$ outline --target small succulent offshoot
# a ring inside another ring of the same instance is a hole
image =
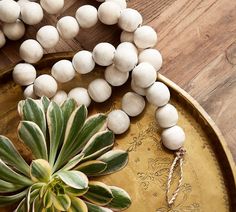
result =
[[[18,107],[18,111],[22,119],[18,128],[18,138],[31,150],[33,158],[30,165],[26,162],[17,150],[13,143],[6,137],[0,135],[0,206],[3,207],[7,205],[18,203],[17,207],[14,211],[21,212],[26,212],[30,211],[39,212],[45,211],[94,212],[104,212],[119,211],[127,209],[131,203],[131,199],[127,192],[120,188],[114,186],[110,186],[98,181],[94,181],[95,177],[110,174],[118,171],[125,167],[128,161],[128,155],[126,151],[118,150],[112,150],[114,143],[114,134],[106,128],[106,116],[102,114],[97,114],[87,118],[87,108],[83,105],[78,107],[75,101],[71,99],[66,100],[61,106],[43,96],[40,100],[27,99],[19,102]],[[91,181],[88,179],[92,177]]]

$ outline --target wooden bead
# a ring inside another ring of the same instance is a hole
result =
[[[123,42],[129,42],[133,43],[134,41],[134,34],[135,33],[131,32],[122,31],[120,38],[120,41]]]
[[[118,23],[121,29],[128,32],[134,32],[142,23],[143,19],[140,13],[136,10],[129,8],[122,10]]]
[[[143,49],[153,47],[156,45],[157,41],[157,35],[155,31],[152,27],[148,26],[142,26],[138,28],[137,29],[134,33],[134,42],[138,48],[142,48]]]
[[[88,51],[84,50],[82,50],[75,54],[72,61],[74,67],[77,72],[81,74],[86,74],[90,72],[94,69],[95,65],[95,63],[93,59],[92,53]]]
[[[105,71],[105,77],[106,81],[110,83],[113,86],[120,86],[122,85],[128,80],[129,74],[128,72],[122,72],[117,69],[114,65],[111,65],[107,67]]]
[[[72,39],[77,36],[77,35],[79,32],[79,25],[76,20],[76,19],[71,16],[64,16],[66,17],[62,17],[57,23],[57,29],[60,35],[63,39]]]
[[[114,46],[109,43],[104,42],[96,45],[93,50],[93,58],[95,62],[99,65],[104,66],[108,66],[112,64],[113,62],[114,55],[116,51]]]
[[[0,20],[6,23],[13,23],[19,18],[20,12],[20,7],[17,2],[16,2],[12,0],[1,0],[0,3]]]
[[[125,94],[122,99],[122,110],[126,112],[129,116],[134,117],[139,115],[140,114],[141,114],[145,107],[145,101],[143,97],[133,92],[129,92]]]
[[[59,82],[63,83],[71,81],[75,76],[75,70],[73,66],[71,61],[67,60],[61,60],[59,61],[53,65],[52,70],[51,68],[51,73],[54,78]]]
[[[94,6],[88,5],[83,5],[85,6],[82,6],[76,11],[76,15],[75,15],[78,22],[80,26],[80,27],[84,28],[88,28],[92,27],[97,24],[98,19],[97,10]]]
[[[114,64],[119,71],[124,72],[128,72],[132,70],[136,65],[138,62],[138,56],[134,49],[126,47],[121,47],[123,48],[117,48],[117,50],[114,57]]]
[[[59,92],[58,90],[52,99],[52,101],[53,101],[59,105],[60,106],[61,105],[66,101],[67,97],[68,97],[66,92],[62,90],[59,90]]]
[[[112,90],[109,84],[103,79],[95,79],[89,84],[88,88],[88,92],[91,98],[96,102],[103,102],[109,99],[110,95],[111,97]]]
[[[25,32],[25,26],[23,22],[21,20],[17,19],[16,22],[12,23],[4,23],[3,26],[3,31],[6,37],[11,40],[18,40],[24,36]]]
[[[80,87],[78,87],[73,89],[69,92],[68,97],[74,99],[77,103],[79,105],[86,105],[84,106],[89,107],[90,103],[91,103],[91,99],[88,93],[88,90],[84,88]]]
[[[18,84],[22,86],[26,86],[32,84],[36,78],[36,69],[31,64],[23,63],[18,63],[14,68],[12,73],[14,81]]]
[[[185,139],[185,134],[182,128],[178,126],[173,126],[173,127],[163,130],[163,131],[161,136],[163,145],[170,150],[177,150],[183,146]]]
[[[47,49],[48,48],[52,48],[56,46],[60,39],[59,34],[56,28],[50,25],[48,25],[40,28],[37,33],[36,36],[37,41],[43,46],[43,48]]]
[[[178,120],[178,113],[176,109],[173,105],[169,104],[166,104],[166,105],[157,109],[155,114],[156,120],[160,127],[164,128],[168,128],[173,126],[177,124]]]
[[[49,98],[53,97],[56,94],[57,90],[57,83],[55,79],[52,76],[45,74],[41,75],[34,81],[34,93],[38,96],[40,97],[45,96]]]
[[[129,116],[123,111],[121,110],[114,110],[108,114],[107,123],[108,128],[116,134],[121,134],[128,130],[128,129],[130,125],[130,120]]]
[[[64,0],[40,0],[40,3],[42,7],[47,13],[52,14],[56,14],[58,13],[63,9],[64,5]]]
[[[119,5],[122,10],[127,8],[127,5],[126,0],[104,0],[107,2],[113,2]]]
[[[109,1],[110,2],[105,2],[100,5],[98,9],[98,17],[101,22],[107,25],[112,25],[118,23],[119,18],[120,16],[121,10],[120,6],[116,3]]]
[[[134,68],[132,72],[132,78],[137,86],[142,88],[146,88],[150,86],[156,81],[157,75],[155,68],[150,64],[146,62],[142,62],[144,63],[141,63]]]
[[[166,105],[170,99],[170,93],[168,87],[164,84],[160,82],[156,82],[148,88],[146,92],[146,97],[149,102],[150,103],[158,107],[160,107]]]
[[[136,93],[142,96],[145,96],[146,94],[146,89],[139,87],[135,84],[134,80],[132,78],[131,83],[131,89]]]
[[[127,51],[132,50],[134,51],[134,53],[138,54],[138,50],[134,44],[130,42],[124,42],[120,43],[117,47],[117,50],[122,50],[122,49],[126,51],[127,49]]]
[[[22,5],[21,10],[21,18],[23,21],[25,23],[29,25],[35,25],[41,22],[43,18],[43,11],[41,7],[38,3],[32,2],[26,2],[26,3]]]
[[[25,89],[23,94],[25,98],[28,98],[37,99],[37,97],[34,92],[33,84],[30,85],[25,88]]]
[[[139,55],[139,63],[146,62],[150,63],[156,70],[157,72],[161,67],[163,62],[162,57],[159,51],[155,49],[146,49],[142,51]]]
[[[6,41],[6,39],[4,33],[3,34],[2,30],[0,30],[0,48],[1,48],[5,45]]]
[[[43,49],[41,45],[35,40],[31,39],[28,39],[21,44],[20,49],[20,55],[23,60],[29,63],[35,63],[39,61],[43,56]]]

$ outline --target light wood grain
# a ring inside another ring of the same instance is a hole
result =
[[[130,0],[129,6],[139,10],[142,14],[144,18],[144,23],[152,26],[158,31],[159,37],[159,42],[157,47],[162,52],[164,59],[164,65],[160,72],[175,82],[183,88],[197,100],[209,114],[220,128],[236,160],[236,144],[235,140],[236,134],[235,122],[236,116],[236,58],[236,1],[228,0],[151,0],[147,1],[139,0]],[[56,48],[48,50],[47,52],[70,51],[76,51],[80,49],[92,49],[97,42],[106,41],[116,44],[119,42],[119,37],[120,29],[116,26],[109,27],[98,23],[94,28],[86,30],[82,30],[74,40],[70,41],[65,41],[61,40],[59,44]],[[37,30],[40,26],[47,24],[54,24],[61,17],[65,15],[73,15],[79,6],[87,3],[95,5],[96,7],[100,4],[93,0],[66,0],[66,5],[64,11],[59,16],[52,16],[46,15],[42,23],[36,26],[31,27],[27,27],[27,32],[25,36],[21,41],[15,42],[8,42],[6,46],[0,50],[0,70],[20,60],[18,52],[19,46],[22,41],[27,38],[34,38]]]

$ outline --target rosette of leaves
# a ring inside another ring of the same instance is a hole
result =
[[[127,152],[120,150],[112,150],[114,143],[114,136],[112,132],[107,130],[106,121],[106,116],[102,114],[97,114],[87,118],[87,108],[83,105],[78,107],[75,101],[71,99],[66,100],[61,107],[47,98],[44,97],[39,100],[27,99],[18,103],[18,111],[22,119],[18,128],[18,137],[27,147],[32,153],[32,160],[29,165],[17,150],[13,143],[6,137],[0,135],[0,206],[4,206],[17,203],[15,211],[19,211],[26,212],[30,211],[39,212],[45,211],[94,212],[104,212],[124,210],[130,206],[131,200],[127,192],[122,189],[115,186],[109,186],[101,182],[94,180],[96,177],[114,173],[124,168],[128,161],[128,156]]]

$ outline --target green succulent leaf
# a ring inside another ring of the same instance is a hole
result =
[[[97,175],[105,175],[114,173],[121,170],[122,169],[127,165],[128,161],[128,154],[126,151],[120,150],[111,150],[100,157],[96,160],[99,160],[106,163],[107,164],[107,168],[102,172]]]
[[[32,152],[33,155],[37,158],[41,158],[47,160],[48,157],[47,152],[47,145],[43,133],[39,127],[38,125],[31,121],[21,121],[19,126],[18,129],[18,135],[21,141],[22,141],[29,147]]]
[[[88,142],[83,149],[82,153],[85,155],[83,160],[89,160],[94,159],[98,157],[112,148],[114,144],[114,140],[115,138],[113,132],[106,130],[105,131],[99,132],[94,135]]]
[[[32,181],[28,178],[15,172],[15,171],[8,166],[0,159],[0,179],[1,179],[8,182],[13,183],[20,185],[27,186],[32,184]]]
[[[47,112],[47,120],[50,138],[50,145],[49,162],[51,166],[53,166],[57,153],[58,149],[60,145],[61,137],[63,132],[64,124],[63,115],[61,109],[55,102],[51,102],[48,107]]]
[[[20,172],[24,174],[24,175],[28,175],[29,173],[29,166],[22,157],[16,149],[11,141],[7,138],[3,136],[0,136],[0,158],[8,164],[16,169]]]
[[[114,197],[111,202],[106,206],[110,208],[114,211],[119,211],[124,210],[130,207],[131,203],[131,199],[128,193],[124,190],[120,188],[114,186],[110,186],[110,188]]]
[[[36,197],[33,202],[32,207],[32,212],[42,212],[43,210],[43,206],[41,200],[40,201],[39,197]]]
[[[0,207],[3,207],[8,205],[13,204],[20,201],[20,200],[24,198],[27,192],[27,189],[23,191],[13,195],[5,196],[0,196]]]
[[[68,212],[88,212],[88,210],[87,206],[84,202],[84,201],[76,197],[70,197],[71,199],[71,205],[69,209],[68,208]]]
[[[64,121],[64,126],[67,126],[67,123],[73,111],[77,108],[77,104],[75,100],[73,99],[68,99],[62,104],[61,109],[63,113]]]
[[[77,155],[71,159],[69,161],[61,170],[69,170],[73,168],[78,164],[80,163],[84,156],[85,155],[81,153]]]
[[[41,159],[36,159],[38,160],[33,160],[30,166],[30,173],[31,179],[35,182],[48,182],[50,180],[51,176],[51,168],[48,162],[48,161]]]
[[[44,112],[46,112],[50,103],[50,99],[45,96],[43,96],[42,98],[41,96],[41,100],[44,110]]]
[[[47,130],[45,114],[43,109],[41,105],[35,100],[28,98],[30,99],[26,99],[22,109],[23,113],[23,119],[27,121],[31,121],[38,125],[41,130],[42,131],[45,138],[46,138],[46,128]]]
[[[90,160],[92,161],[88,161],[81,164],[77,167],[75,169],[82,172],[88,176],[93,176],[98,174],[102,172],[107,168],[107,164],[101,161],[95,160]]]
[[[111,202],[113,198],[113,195],[111,189],[105,184],[101,182],[95,181],[90,181],[89,184],[89,189],[88,191],[83,197],[93,203],[102,206],[104,206]]]
[[[22,101],[19,101],[17,108],[18,113],[22,119],[23,117],[23,105],[25,104],[25,100],[20,100]]]
[[[64,183],[69,186],[76,189],[86,189],[88,186],[88,179],[86,175],[81,172],[72,170],[73,171],[63,171],[65,170],[58,172],[57,174]]]
[[[44,208],[48,208],[52,206],[53,202],[52,197],[53,199],[52,192],[49,190],[47,190],[43,197],[43,202]]]
[[[57,195],[52,195],[53,197],[52,199],[54,207],[58,210],[61,211],[68,211],[68,209],[69,209],[71,205],[71,201],[70,197],[66,194],[61,194]]]
[[[16,183],[12,183],[2,180],[0,180],[0,193],[8,193],[17,191],[23,188],[24,188],[24,186],[15,184]]]
[[[30,206],[31,204],[37,196],[39,192],[39,188],[43,185],[40,183],[39,184],[35,184],[29,187],[28,191],[27,192],[25,202],[26,200],[26,211],[30,211]]]
[[[76,189],[68,186],[64,186],[65,192],[66,193],[70,196],[76,196],[76,197],[84,195],[88,190],[88,187],[84,189]]]
[[[95,204],[90,203],[86,201],[85,202],[85,203],[87,206],[89,212],[114,212],[108,208],[103,207],[95,205]]]

